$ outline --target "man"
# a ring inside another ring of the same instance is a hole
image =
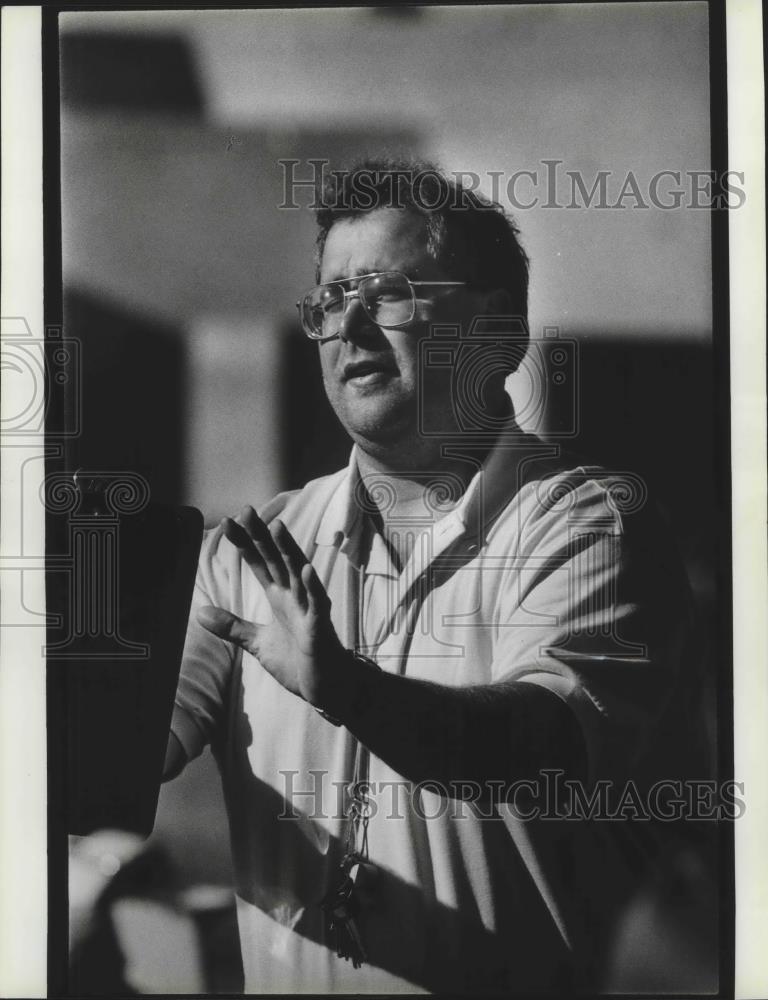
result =
[[[518,430],[503,384],[526,349],[527,259],[503,211],[419,164],[368,163],[333,180],[318,212],[317,286],[299,303],[304,331],[317,342],[327,396],[355,445],[348,468],[276,498],[259,516],[249,507],[208,535],[201,559],[166,763],[169,777],[210,743],[220,767],[230,824],[247,992],[553,991],[594,984],[611,898],[632,876],[612,836],[592,824],[552,819],[563,804],[562,784],[551,790],[542,814],[541,779],[582,781],[639,774],[650,745],[659,744],[681,683],[686,621],[685,580],[654,525],[636,545],[629,524],[646,516],[642,496],[628,497],[625,480],[558,455],[560,450]],[[484,418],[467,423],[468,409]]]

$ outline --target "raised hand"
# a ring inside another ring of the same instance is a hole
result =
[[[222,608],[205,607],[198,614],[198,621],[211,632],[253,654],[275,679],[288,690],[317,706],[325,705],[328,693],[336,686],[346,653],[331,623],[329,599],[313,568],[283,523],[276,519],[268,527],[249,505],[243,509],[238,521],[226,517],[222,522],[225,536],[237,549],[264,590],[273,614],[270,624],[259,625],[245,620]]]

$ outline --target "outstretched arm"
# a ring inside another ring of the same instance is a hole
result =
[[[536,685],[507,681],[480,686],[450,687],[378,671],[355,658],[340,642],[331,623],[329,599],[315,572],[283,523],[276,520],[268,529],[251,508],[245,508],[240,522],[225,518],[224,531],[265,590],[274,618],[267,626],[248,622],[221,608],[205,608],[198,615],[200,623],[216,635],[251,652],[283,687],[342,722],[369,750],[411,781],[432,780],[449,789],[462,783],[510,782],[532,777],[543,768],[559,768],[575,779],[585,772],[585,747],[578,723],[570,708],[557,695]]]

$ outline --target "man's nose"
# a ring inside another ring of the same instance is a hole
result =
[[[377,328],[365,311],[359,298],[355,296],[347,300],[346,307],[342,316],[338,333],[340,339],[345,343],[376,332]]]

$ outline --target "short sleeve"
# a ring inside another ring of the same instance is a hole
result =
[[[574,711],[586,741],[591,778],[614,775],[632,764],[653,741],[656,725],[678,685],[684,647],[691,630],[690,601],[683,570],[651,509],[622,512],[610,483],[582,476],[560,481],[556,489],[532,490],[520,534],[520,548],[500,594],[492,672],[494,680],[517,680],[545,687],[563,699]]]
[[[228,700],[233,672],[242,654],[238,648],[214,635],[198,623],[197,613],[204,606],[221,607],[251,621],[269,621],[271,614],[263,590],[250,571],[243,572],[243,564],[236,548],[227,541],[222,528],[218,526],[205,532],[198,565],[171,725],[171,729],[181,744],[188,759],[193,759],[201,753],[206,744],[224,740],[228,718]],[[282,515],[298,491],[287,491],[277,495],[259,510],[259,516],[267,524]]]
[[[232,571],[225,553],[220,552],[224,541],[222,529],[218,528],[206,532],[201,550],[186,636],[171,725],[171,730],[180,742],[189,761],[198,756],[206,745],[212,741],[223,721],[226,693],[235,658],[238,654],[235,648],[203,628],[197,621],[197,611],[206,605],[221,606],[237,612],[232,605]]]

